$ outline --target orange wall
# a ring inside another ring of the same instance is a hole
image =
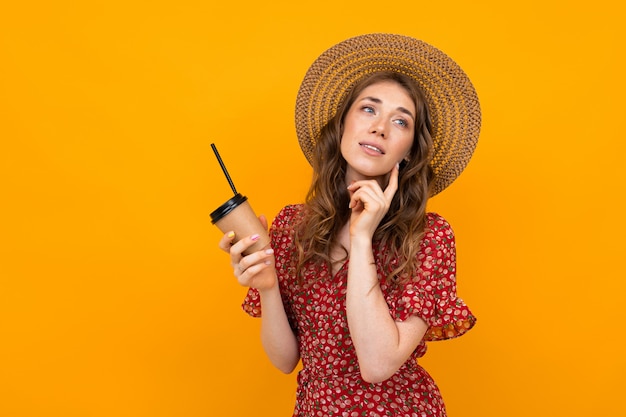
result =
[[[456,59],[473,80],[483,105],[484,127],[475,157],[461,178],[430,206],[449,219],[457,233],[460,293],[480,319],[477,327],[461,339],[432,345],[424,363],[442,389],[451,416],[626,416],[622,395],[625,359],[623,295],[626,289],[623,270],[624,202],[624,13],[606,0],[578,6],[570,2],[530,1],[510,4],[494,1],[405,2],[401,4],[327,0],[301,6],[201,1],[12,2],[0,11],[0,169],[1,179],[0,261],[0,416],[124,417],[291,415],[296,379],[273,370],[263,355],[257,336],[259,322],[244,315],[238,306],[245,290],[236,284],[225,257],[217,248],[218,233],[207,214],[229,196],[229,189],[209,148],[216,142],[240,190],[248,195],[257,211],[272,216],[285,204],[302,201],[311,172],[294,139],[293,108],[298,86],[309,64],[327,47],[350,36],[378,31],[408,34],[432,43]]]

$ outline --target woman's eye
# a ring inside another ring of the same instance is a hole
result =
[[[406,120],[401,119],[397,119],[396,121],[395,119],[395,123],[403,127],[409,126],[408,125],[408,124]]]
[[[374,113],[374,109],[372,107],[368,106],[364,106],[362,110],[365,112],[372,113]]]

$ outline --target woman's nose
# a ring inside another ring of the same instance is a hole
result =
[[[386,134],[386,130],[385,125],[383,121],[379,119],[376,119],[372,124],[369,132],[378,135],[382,136],[381,137],[385,138]]]

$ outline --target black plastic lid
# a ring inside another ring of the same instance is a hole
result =
[[[217,222],[247,200],[248,198],[238,193],[210,214],[211,220],[213,224]]]

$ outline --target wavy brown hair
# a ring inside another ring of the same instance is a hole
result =
[[[431,121],[423,92],[414,80],[406,75],[394,72],[376,72],[359,81],[347,94],[336,114],[322,129],[316,143],[313,156],[313,180],[307,195],[303,220],[295,234],[295,243],[298,250],[297,276],[301,279],[305,265],[310,261],[327,263],[331,267],[331,248],[336,242],[340,230],[349,220],[351,211],[348,207],[350,197],[345,180],[347,164],[341,153],[340,146],[345,116],[355,100],[366,87],[382,82],[394,82],[405,89],[415,104],[416,112],[413,143],[408,156],[408,161],[403,161],[400,166],[398,190],[392,200],[389,210],[376,229],[373,240],[386,249],[385,263],[386,279],[397,281],[399,277],[409,277],[415,269],[417,253],[425,230],[426,205],[433,176],[429,162],[432,154]]]

